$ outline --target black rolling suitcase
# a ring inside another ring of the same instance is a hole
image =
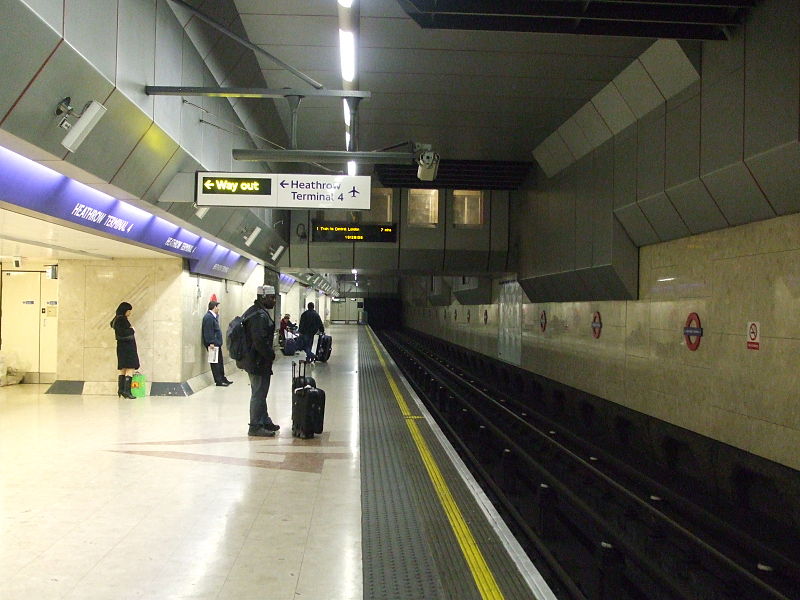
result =
[[[293,366],[292,415],[292,432],[293,436],[307,439],[312,438],[316,434],[322,433],[323,428],[325,405],[325,392],[315,387],[314,379],[305,375],[306,361],[299,361],[303,366],[303,374],[294,376],[294,361]]]
[[[315,355],[315,360],[322,362],[326,362],[330,357],[332,349],[332,337],[324,334],[320,334],[318,340]]]
[[[307,376],[306,371],[308,362],[300,359],[299,364],[292,360],[292,380],[291,387],[292,393],[295,389],[304,387],[308,385],[316,388],[316,380],[311,376]]]
[[[299,338],[295,337],[290,338],[285,339],[283,348],[281,349],[284,355],[293,356],[297,353],[298,349],[298,343]]]

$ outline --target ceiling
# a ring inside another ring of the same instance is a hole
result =
[[[728,38],[728,29],[741,23],[747,10],[755,4],[755,0],[526,0],[398,0],[408,14],[423,28],[443,29],[484,30],[625,36],[682,39],[723,40]]]
[[[168,258],[165,254],[131,244],[100,236],[96,233],[89,233],[11,211],[0,209],[0,260],[8,261],[17,256],[34,262],[45,260],[72,259],[109,260],[115,258]]]
[[[443,161],[533,161],[531,151],[655,41],[649,38],[530,33],[526,32],[422,29],[397,0],[360,1],[360,40],[358,44],[358,89],[372,94],[359,105],[358,150],[377,150],[409,141],[432,145]],[[339,58],[339,23],[336,0],[234,0],[250,42],[323,84],[327,89],[343,89]],[[296,147],[311,150],[345,150],[345,129],[342,103],[339,98],[307,97],[300,104]],[[268,88],[311,89],[307,83],[262,55],[256,54]],[[290,113],[285,99],[274,100],[289,131]],[[488,2],[474,1],[468,4],[489,6]]]

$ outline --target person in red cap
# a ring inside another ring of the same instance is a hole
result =
[[[262,437],[274,437],[281,426],[274,423],[268,414],[267,399],[275,356],[273,344],[275,321],[268,311],[274,308],[276,301],[275,287],[270,284],[257,287],[257,296],[252,306],[248,308],[242,316],[248,350],[243,358],[240,365],[248,374],[251,386],[249,436]]]

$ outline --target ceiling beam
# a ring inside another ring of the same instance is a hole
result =
[[[283,88],[279,89],[234,87],[195,87],[173,86],[145,86],[145,94],[151,95],[192,96],[221,97],[262,98],[311,97],[320,97],[353,98],[366,99],[371,98],[371,91],[316,89],[307,89],[303,90]]]

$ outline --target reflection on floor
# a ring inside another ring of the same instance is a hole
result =
[[[244,371],[227,374],[236,383],[228,387],[211,386],[188,398],[161,397],[125,401],[109,396],[46,396],[47,385],[23,385],[0,388],[0,599],[9,600],[237,599],[358,599],[362,597],[357,350],[357,326],[333,326],[336,346],[330,362],[312,367],[319,386],[328,392],[324,434],[310,441],[291,438],[290,399],[291,358],[279,354],[268,399],[271,417],[283,427],[276,438],[247,438],[249,387]]]

